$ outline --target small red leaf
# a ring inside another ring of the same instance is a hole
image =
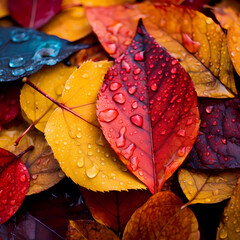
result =
[[[38,28],[42,26],[49,21],[52,17],[56,15],[56,13],[60,11],[61,7],[62,0],[12,0],[8,0],[8,6],[10,13],[11,17],[15,20],[21,25],[25,27]]]
[[[30,177],[27,169],[25,165],[13,154],[9,152],[4,149],[0,148],[0,224],[1,224],[8,220],[18,209],[21,205],[27,193],[29,185]]]
[[[0,110],[1,108],[0,115],[0,128],[1,130],[1,126],[10,122],[17,116],[20,110],[20,101],[19,103],[20,88],[16,86],[14,87],[10,87],[4,86],[0,91]]]
[[[103,130],[104,135],[120,158],[127,166],[130,171],[146,184],[152,193],[160,191],[164,183],[182,163],[185,158],[191,149],[197,136],[199,125],[199,113],[197,107],[197,96],[192,82],[189,76],[186,72],[176,60],[148,34],[143,26],[139,24],[135,38],[129,46],[125,54],[121,55],[116,61],[114,65],[108,72],[101,90],[98,96],[97,107],[97,113],[100,124]]]

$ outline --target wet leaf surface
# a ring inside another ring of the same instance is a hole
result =
[[[0,225],[8,220],[11,216],[15,214],[15,213],[21,205],[26,195],[28,190],[30,177],[28,171],[26,167],[21,160],[17,158],[14,154],[0,147]]]
[[[201,125],[199,131],[199,133],[193,148],[188,157],[186,161],[186,164],[191,167],[197,169],[216,169],[239,168],[240,164],[240,158],[239,160],[240,150],[240,110],[239,112],[240,104],[240,100],[237,98],[224,100],[203,98],[199,98],[198,101],[199,113],[200,111]]]
[[[107,73],[104,83],[98,96],[97,107],[97,115],[104,134],[107,140],[123,162],[133,174],[146,184],[152,193],[160,191],[164,183],[182,163],[191,149],[197,135],[199,126],[199,115],[197,107],[197,99],[195,90],[192,82],[189,76],[181,66],[176,59],[170,56],[166,50],[157,44],[140,23],[135,37],[125,54],[116,60],[114,65]]]
[[[180,61],[185,70],[189,73],[195,85],[198,96],[221,98],[232,97],[237,93],[233,73],[233,69],[228,52],[226,36],[219,26],[210,18],[197,11],[184,7],[169,5],[162,5],[155,7],[151,2],[146,2],[138,4],[104,7],[86,8],[86,14],[88,19],[99,39],[106,51],[115,58],[121,55],[127,48],[134,36],[138,20],[142,18],[147,30],[156,40],[161,45],[166,48],[171,55]],[[193,45],[197,42],[197,48],[193,48],[192,53],[189,50],[189,45]],[[189,37],[188,45],[184,39],[186,35]]]
[[[34,28],[38,28],[40,27],[50,20],[56,13],[60,11],[61,7],[61,4],[62,0],[37,0],[33,1],[17,0],[8,0],[8,6],[11,17],[15,20],[21,25],[25,27]]]
[[[47,189],[51,187],[57,183],[65,177],[57,161],[54,157],[53,153],[50,147],[46,141],[43,134],[35,129],[33,129],[26,134],[21,140],[18,146],[14,146],[14,142],[21,136],[28,126],[27,124],[23,123],[19,125],[14,125],[7,129],[3,129],[0,133],[0,147],[4,148],[12,152],[17,155],[19,154],[32,144],[35,148],[33,151],[26,153],[21,159],[26,166],[29,172],[30,176],[30,184],[29,188],[27,192],[28,195],[37,193]]]
[[[123,231],[126,224],[135,210],[145,203],[151,195],[150,191],[138,190],[129,190],[128,192],[124,191],[121,192],[113,191],[105,193],[95,192],[83,188],[79,188],[84,198],[86,204],[91,212],[92,215],[96,221],[114,229],[115,231],[119,232]]]
[[[198,171],[190,170],[181,168],[178,173],[178,179],[181,187],[185,195],[190,202],[187,204],[206,203],[204,204],[216,203],[220,202],[231,197],[231,195],[236,185],[238,178],[240,175],[240,171],[238,170],[212,171],[208,170],[202,171],[204,170]]]
[[[88,61],[81,65],[81,67],[74,72],[66,82],[61,101],[65,106],[72,110],[71,112],[61,108],[57,108],[51,116],[47,123],[45,130],[45,137],[52,148],[55,156],[66,175],[70,177],[76,183],[88,189],[95,191],[124,190],[131,189],[140,189],[145,187],[142,183],[135,178],[119,160],[105,139],[102,133],[99,125],[97,121],[96,110],[96,104],[97,94],[103,82],[105,74],[112,63],[105,61],[97,62]]]
[[[119,240],[119,238],[113,231],[109,229],[105,226],[101,224],[91,220],[70,220],[69,222],[69,226],[68,231],[66,234],[66,239],[69,240],[85,240],[83,239],[94,240],[96,239],[101,240]]]
[[[126,227],[123,236],[123,240],[148,239],[156,240],[159,239],[178,240],[187,239],[185,240],[196,239],[194,240],[200,239],[200,234],[198,230],[198,224],[195,216],[192,211],[188,208],[180,209],[183,204],[181,200],[175,195],[171,192],[165,191],[153,195],[148,201],[133,214]]]
[[[56,63],[61,61],[73,53],[81,49],[89,47],[89,45],[85,44],[74,44],[65,40],[61,39],[57,37],[44,34],[33,29],[19,28],[15,27],[5,28],[0,27],[0,42],[1,40],[0,57],[1,69],[0,82],[9,81],[15,80],[21,77],[30,75],[37,71],[44,65],[55,65]]]

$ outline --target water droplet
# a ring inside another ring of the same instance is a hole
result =
[[[95,165],[93,165],[93,166],[89,168],[86,170],[86,174],[89,178],[93,178],[96,177],[99,172],[99,168]]]
[[[121,152],[125,159],[126,158],[128,160],[129,160],[131,156],[132,156],[134,151],[136,147],[135,144],[131,143],[133,144],[131,144],[125,149]]]
[[[237,227],[235,231],[238,233],[240,232],[240,228],[238,226],[238,229]]]
[[[58,175],[60,178],[66,177],[65,176],[64,172],[60,170],[60,173],[59,171]]]
[[[112,82],[114,83],[111,83],[109,88],[110,88],[111,91],[115,91],[119,89],[122,85],[121,84],[117,82]]]
[[[227,238],[228,234],[226,230],[224,229],[226,228],[222,228],[220,231],[220,234],[219,235],[221,239],[223,239]]]
[[[127,73],[129,73],[131,69],[130,65],[124,60],[122,62],[122,68],[125,69]]]
[[[96,141],[96,144],[100,146],[104,146],[105,145],[104,142],[104,138],[102,134],[101,133],[99,137]]]
[[[1,201],[5,206],[7,204],[7,200],[3,199],[5,200],[1,200]]]
[[[26,175],[24,173],[22,176],[21,174],[20,180],[21,182],[25,182],[26,180]]]
[[[137,52],[134,56],[134,60],[137,61],[143,61],[144,59],[144,51],[139,51],[141,52]]]
[[[173,59],[171,63],[173,64],[171,65],[175,65],[179,62],[175,59]]]
[[[207,114],[208,112],[208,114],[212,113],[212,112],[214,108],[213,106],[207,106],[205,110]]]
[[[133,73],[136,75],[139,75],[137,74],[141,73],[142,69],[141,71],[141,68],[138,68],[134,69]]]
[[[0,69],[0,76],[3,75],[4,71],[3,69]]]
[[[82,157],[78,160],[77,165],[79,167],[83,167],[84,165],[84,158]]]
[[[217,124],[217,122],[215,121],[211,124],[214,126],[218,125]]]
[[[188,119],[186,123],[186,126],[188,126],[192,124],[193,123],[193,119]]]
[[[186,147],[182,147],[178,149],[177,154],[179,157],[183,157],[185,155],[186,151]]]
[[[14,206],[16,204],[16,200],[11,200],[10,203],[10,205]]]
[[[137,87],[136,86],[132,86],[128,88],[128,93],[132,95],[137,91]]]
[[[121,147],[125,146],[126,138],[125,140],[126,127],[124,126],[122,127],[121,128],[119,132],[120,136],[118,137],[116,141],[116,145],[117,147]]]
[[[219,191],[220,190],[216,189],[212,191],[212,195],[215,196],[217,196],[219,192]]]
[[[135,100],[132,104],[132,108],[135,109],[139,108],[138,107],[138,102],[136,101]]]
[[[120,93],[117,93],[113,96],[113,100],[118,103],[120,104],[124,104],[126,100],[126,98],[124,94]]]
[[[82,73],[82,78],[89,78],[89,74],[88,73],[84,73],[83,75]]]
[[[139,170],[138,173],[140,176],[143,176],[144,174],[142,170]]]
[[[142,127],[143,123],[143,117],[138,114],[136,114],[132,116],[131,115],[130,119],[132,123],[139,127]]]
[[[158,87],[156,83],[153,83],[151,86],[151,90],[153,91],[157,91]]]
[[[18,57],[10,59],[9,63],[9,67],[13,68],[18,67],[20,67],[24,65],[25,63],[25,62],[24,58],[20,57]]]
[[[13,42],[17,42],[18,43],[27,41],[29,38],[29,37],[28,33],[21,30],[17,30],[12,32],[12,36],[11,38]]]
[[[12,75],[15,76],[19,76],[25,73],[25,70],[21,68],[20,69],[16,69],[12,70]]]
[[[185,137],[186,135],[186,131],[184,129],[180,129],[177,133],[178,136]]]
[[[117,117],[119,114],[117,110],[113,109],[106,109],[106,110],[99,112],[99,116],[98,117],[100,121],[105,122],[110,122],[117,118]]]
[[[88,151],[87,154],[88,156],[92,156],[93,154],[93,152],[92,151]]]
[[[38,174],[34,174],[31,176],[33,180],[36,180],[38,178]]]
[[[225,138],[223,138],[221,139],[222,143],[226,145],[227,143],[227,139]]]
[[[138,157],[135,157],[131,158],[130,162],[130,166],[133,171],[136,171],[138,169],[138,165],[140,161]]]
[[[105,47],[107,52],[110,54],[114,54],[116,52],[117,48],[116,44],[114,43],[106,43]]]
[[[173,74],[177,73],[177,68],[175,67],[171,69],[171,73]]]
[[[27,71],[28,71],[28,72],[33,70],[35,68],[32,66],[28,66],[24,69]]]
[[[117,22],[111,25],[107,26],[107,31],[108,31],[114,35],[115,37],[117,35],[120,29],[123,25],[121,22]]]

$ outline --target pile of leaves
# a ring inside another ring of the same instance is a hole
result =
[[[238,95],[240,74],[240,3],[233,1],[222,1],[217,3],[208,1],[160,0],[145,1],[123,0],[98,1],[93,0],[2,0],[0,4],[0,227],[0,239],[175,239],[240,239],[240,100]],[[208,219],[213,209],[216,221],[207,234],[203,221]],[[207,211],[200,213],[204,207]]]

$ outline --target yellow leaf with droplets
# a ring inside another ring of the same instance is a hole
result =
[[[96,114],[96,102],[97,94],[103,82],[105,74],[112,63],[105,61],[99,62],[84,62],[81,67],[74,72],[67,81],[62,96],[62,103],[69,108],[72,112],[59,108],[55,110],[49,119],[45,129],[45,135],[48,142],[52,148],[55,156],[58,160],[63,171],[76,183],[88,189],[95,191],[125,190],[130,189],[138,189],[147,188],[143,184],[132,175],[120,161],[105,139],[99,126]]]
[[[240,180],[239,178],[236,187],[233,192],[232,196],[224,210],[220,224],[217,231],[217,235],[216,239],[219,240],[223,240],[221,239],[228,240],[239,240],[240,238]]]
[[[87,17],[105,50],[114,57],[120,56],[127,48],[134,36],[139,18],[142,18],[147,31],[152,35],[161,46],[165,47],[172,56],[178,59],[181,64],[190,75],[194,83],[198,96],[221,98],[233,97],[237,93],[233,73],[233,69],[228,52],[226,36],[219,25],[215,24],[213,20],[199,12],[185,7],[170,5],[160,5],[157,7],[149,2],[144,2],[139,4],[111,6],[111,7],[92,8],[88,7],[86,10]]]
[[[133,3],[137,1],[135,0],[104,0],[98,1],[100,0],[83,0],[79,1],[85,6],[108,6],[127,3]]]
[[[41,94],[26,84],[25,84],[22,89],[21,93],[20,98],[21,107],[24,112],[31,123],[36,123],[35,126],[40,131],[44,132],[45,125],[52,113],[56,109],[56,105],[49,100]],[[72,72],[76,70],[76,67],[68,67],[61,63],[59,63],[54,66],[46,66],[41,69],[37,72],[33,74],[29,77],[30,81],[36,85],[47,94],[51,96],[54,100],[60,101],[63,89],[66,81],[72,73]]]
[[[26,166],[29,172],[30,176],[30,186],[27,195],[35,194],[48,189],[56,184],[66,176],[62,171],[57,160],[54,157],[52,150],[45,139],[43,133],[42,133],[35,129],[33,129],[26,133],[17,146],[14,145],[15,140],[21,136],[27,128],[29,126],[25,123],[21,123],[20,125],[15,125],[7,129],[2,129],[0,132],[0,147],[5,149],[17,155],[23,152],[27,148],[32,145],[34,146],[34,150],[27,153],[22,156],[21,159]]]
[[[55,35],[61,38],[66,39],[70,41],[75,41],[80,39],[84,37],[89,34],[92,30],[91,26],[89,24],[85,15],[85,11],[84,7],[73,7],[65,9],[58,14],[45,25],[40,30],[48,34]]]
[[[1,0],[0,3],[0,18],[1,18],[5,17],[9,15],[9,13],[7,4],[8,0]]]
[[[178,173],[178,180],[183,191],[186,196],[190,202],[187,204],[204,203],[217,203],[222,201],[230,197],[235,187],[237,180],[240,175],[240,171],[238,170],[212,171],[206,171],[200,170],[202,171],[189,170],[181,168]]]

